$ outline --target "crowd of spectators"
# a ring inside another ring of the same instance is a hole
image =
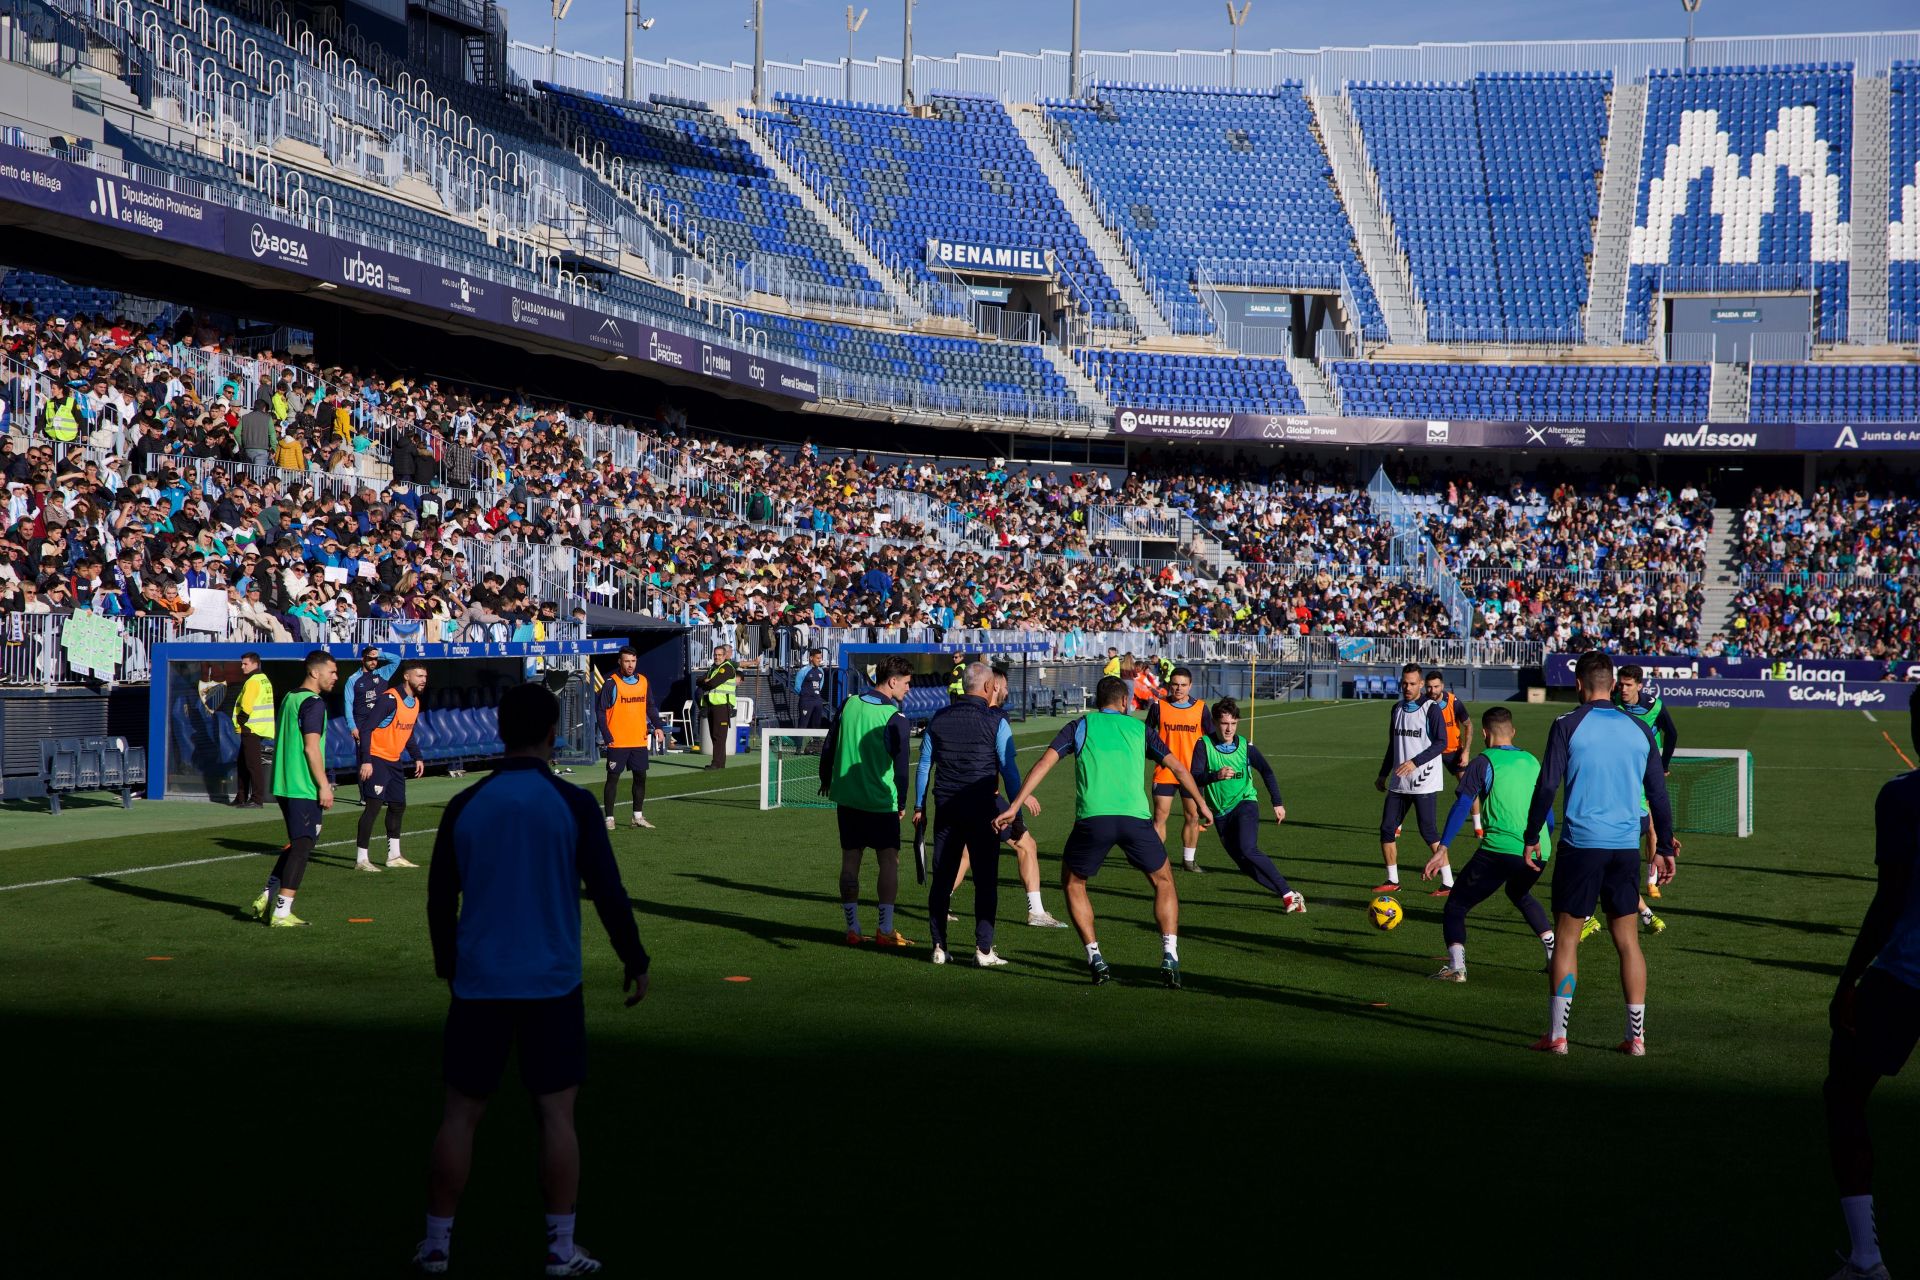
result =
[[[1840,481],[1818,486],[1809,497],[1791,489],[1756,489],[1735,530],[1734,564],[1743,573],[1911,576],[1920,575],[1920,499],[1914,498],[1910,480],[1903,491],[1880,490],[1862,481]]]

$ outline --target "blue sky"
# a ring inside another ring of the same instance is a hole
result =
[[[1679,0],[1615,0],[1607,4],[1574,4],[1559,0],[1452,0],[1350,0],[1336,5],[1255,0],[1240,43],[1243,49],[1473,40],[1659,37],[1683,34],[1686,22]],[[915,15],[915,52],[941,55],[1069,47],[1070,0],[920,0]],[[1083,46],[1089,49],[1225,49],[1228,32],[1224,0],[1082,0]],[[1871,31],[1920,27],[1913,1],[1865,0],[1829,12],[1782,0],[1704,0],[1695,21],[1698,35],[1802,34],[1822,30]],[[657,18],[654,28],[636,36],[638,56],[694,62],[751,61],[750,0],[641,0],[642,15]],[[781,61],[837,61],[846,54],[845,0],[765,0],[768,58]],[[561,31],[560,48],[619,56],[621,8],[620,0],[577,0]],[[897,56],[901,45],[902,0],[867,0],[872,10],[856,40],[856,57]],[[549,28],[547,4],[509,0],[514,39],[545,46]]]

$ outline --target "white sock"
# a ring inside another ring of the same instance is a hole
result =
[[[1389,864],[1386,869],[1386,876],[1387,882],[1397,886],[1399,883],[1397,864]]]
[[[1571,1006],[1573,999],[1571,981],[1567,985],[1568,995],[1555,994],[1550,998],[1550,1039],[1566,1039]]]
[[[1447,863],[1442,866],[1441,877],[1443,888],[1451,889],[1454,885],[1454,875],[1450,863]]]
[[[1851,1246],[1848,1260],[1857,1270],[1868,1270],[1882,1261],[1874,1218],[1873,1195],[1867,1194],[1840,1198],[1840,1203],[1850,1236]]]
[[[1476,805],[1472,812],[1472,820],[1476,834],[1483,833],[1484,829],[1482,813],[1479,807]]]
[[[1550,930],[1539,935],[1542,944],[1548,959],[1551,960],[1555,949],[1556,941],[1556,934]]]
[[[356,861],[360,864],[370,864],[369,852],[368,848],[356,848]]]
[[[439,1218],[429,1214],[426,1218],[425,1245],[430,1250],[437,1249],[444,1253],[450,1251],[450,1236],[454,1221],[452,1217]]]
[[[1626,1040],[1645,1040],[1645,1003],[1636,1004],[1628,1003],[1627,1007]]]
[[[1464,972],[1466,968],[1464,944],[1448,944],[1447,948],[1451,968],[1456,971]]]
[[[1650,907],[1642,906],[1639,913],[1642,923],[1650,926],[1654,917],[1654,913]]]
[[[1089,961],[1099,959],[1101,955],[1099,944],[1097,940],[1084,944]]]
[[[1648,870],[1647,883],[1649,887],[1657,887],[1658,881],[1657,869],[1650,864]]]
[[[401,856],[400,840],[396,837],[389,837],[387,843],[387,860],[391,862],[399,860]]]
[[[1163,953],[1177,963],[1179,959],[1177,934],[1162,934]]]
[[[574,1236],[576,1213],[546,1215],[548,1250],[551,1257],[563,1262],[571,1259],[575,1253]]]
[[[1026,893],[1029,912],[1033,914],[1043,914],[1045,910],[1041,893],[1036,891]]]
[[[292,896],[283,892],[277,896],[274,912],[274,918],[285,918],[291,915]]]
[[[860,931],[857,902],[844,902],[842,906],[847,930],[857,933]]]
[[[1183,860],[1187,863],[1192,864],[1196,859],[1197,851],[1197,847],[1183,847]]]
[[[894,926],[894,903],[881,903],[878,907],[879,918],[878,930],[883,933],[892,933]]]

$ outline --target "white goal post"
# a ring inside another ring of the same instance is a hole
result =
[[[1669,777],[1669,790],[1674,806],[1674,829],[1747,838],[1753,834],[1754,768],[1751,752],[1744,749],[1676,748]]]
[[[828,733],[827,729],[763,728],[761,732],[759,794],[759,808],[763,810],[800,807],[827,807],[832,804],[819,794],[818,766]]]

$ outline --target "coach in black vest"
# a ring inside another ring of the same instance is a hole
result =
[[[988,706],[986,694],[993,672],[985,663],[975,662],[961,671],[962,694],[930,719],[924,738],[917,776],[915,825],[924,820],[929,777],[933,776],[934,853],[929,908],[935,963],[945,963],[947,917],[962,852],[970,852],[975,895],[976,960],[983,968],[1004,963],[994,951],[1000,839],[991,822],[1000,808],[995,785],[1004,779],[1011,795],[1018,795],[1021,784],[1009,723]]]

